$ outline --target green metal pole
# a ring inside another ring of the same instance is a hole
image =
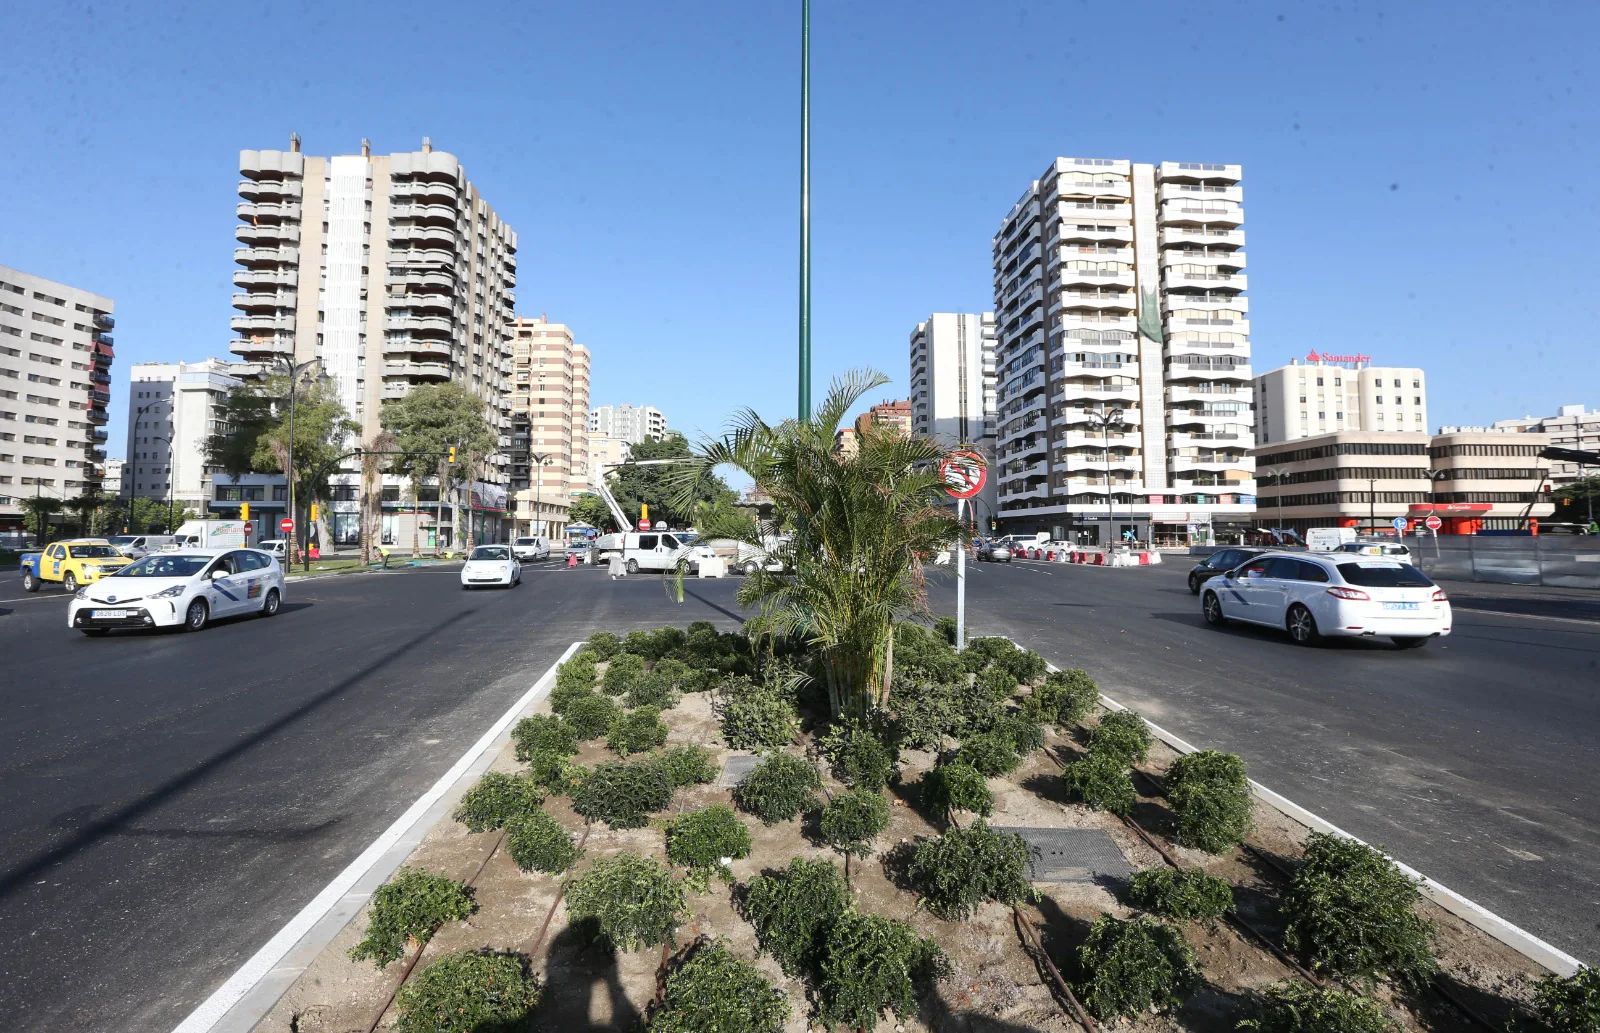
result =
[[[802,73],[801,180],[801,228],[800,251],[798,391],[798,414],[802,421],[809,420],[811,412],[811,285],[809,111],[809,0],[802,0]]]

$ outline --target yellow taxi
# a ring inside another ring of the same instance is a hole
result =
[[[76,592],[80,586],[96,582],[133,562],[104,539],[85,538],[54,542],[41,552],[24,553],[20,559],[24,591],[36,592],[43,583],[58,583],[69,592]]]

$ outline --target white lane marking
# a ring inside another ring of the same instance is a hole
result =
[[[1472,608],[1452,605],[1452,611],[1499,616],[1518,617],[1528,619],[1551,621],[1583,625],[1600,629],[1600,620],[1590,619],[1557,617],[1551,616],[1518,613],[1507,611]]]
[[[410,847],[390,859],[385,856],[424,820],[433,825],[427,812],[466,776],[471,768],[494,747],[516,718],[546,692],[555,679],[556,668],[584,643],[574,641],[522,697],[516,701],[450,769],[227,980],[177,1026],[172,1033],[202,1033],[216,1028],[229,1014],[230,1010],[268,976],[278,976],[286,990],[298,973],[285,973],[278,965],[329,911],[342,904],[354,914],[370,895],[370,889],[357,900],[346,899],[357,883],[376,873],[381,884],[411,851]],[[276,1004],[277,994],[244,1023],[232,1022],[230,1028],[250,1029]],[[298,951],[308,962],[326,944],[317,944],[316,949]],[[385,860],[393,860],[388,871],[373,871]]]

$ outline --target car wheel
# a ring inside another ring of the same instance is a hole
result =
[[[63,578],[63,589],[69,593],[76,593],[79,587],[77,579],[73,573],[69,571]]]
[[[79,630],[85,635],[91,637],[103,637],[108,633],[109,629],[103,628],[85,628]]]
[[[1393,637],[1392,640],[1397,647],[1404,649],[1412,649],[1424,646],[1429,641],[1428,637]]]
[[[1220,627],[1226,623],[1226,618],[1223,613],[1218,596],[1213,592],[1207,592],[1204,597],[1202,607],[1204,618],[1209,625]]]
[[[1317,629],[1315,618],[1307,608],[1300,604],[1296,604],[1288,610],[1286,622],[1287,629],[1295,644],[1306,646],[1315,645],[1321,637]]]
[[[759,571],[759,566],[755,561],[751,560],[746,562],[743,567],[744,574],[748,576],[754,575]]]
[[[1188,578],[1188,586],[1191,594],[1198,595],[1200,591],[1200,581],[1195,575],[1190,574]]]
[[[22,582],[23,590],[29,593],[36,593],[39,589],[39,585],[36,579],[31,572],[24,571]]]
[[[628,574],[637,574],[639,571],[639,566],[636,560],[631,559],[626,562],[626,570]]]
[[[259,615],[263,617],[271,617],[276,615],[280,608],[281,600],[280,593],[275,588],[268,591]]]
[[[186,612],[184,627],[186,631],[194,632],[202,629],[206,626],[209,616],[209,606],[202,600],[196,599],[191,602]]]

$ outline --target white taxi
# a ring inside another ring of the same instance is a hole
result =
[[[510,545],[484,545],[475,547],[469,555],[460,573],[460,579],[463,589],[494,585],[510,587],[521,583],[521,564],[515,557]]]
[[[264,551],[251,549],[190,549],[152,553],[112,575],[77,591],[68,609],[68,626],[95,637],[115,629],[183,626],[188,631],[198,631],[214,619],[251,614],[269,617],[279,612],[284,596],[283,571],[274,557]]]

